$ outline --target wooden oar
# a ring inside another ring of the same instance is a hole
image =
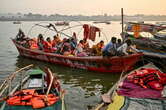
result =
[[[10,79],[11,81],[15,76],[16,74],[24,70],[25,69],[29,68],[33,66],[33,64],[31,64],[29,65],[19,69],[11,74],[10,73],[9,78],[8,76],[2,84],[1,83],[0,90],[3,88],[3,85],[4,87],[7,82],[7,84],[6,86],[8,86],[8,84],[7,81],[8,83]],[[2,92],[0,93],[1,94],[2,94]],[[2,95],[0,95],[0,96],[1,96]]]
[[[61,94],[62,106],[62,110],[65,110],[65,100],[64,102],[65,91],[63,90],[62,89]]]
[[[110,89],[106,95],[113,96],[111,97],[110,98],[110,104],[112,100],[115,93],[115,91],[117,88],[122,78],[124,73],[127,71],[130,66],[129,64],[122,72],[117,83]],[[103,99],[103,102],[96,107],[95,110],[100,110],[101,106],[102,108],[105,103],[106,103]],[[108,102],[107,101],[107,103],[108,103]]]
[[[51,87],[53,83],[53,79],[54,79],[53,75],[50,69],[48,68],[47,70],[50,76],[50,83],[46,93],[46,95],[48,95],[50,91]]]

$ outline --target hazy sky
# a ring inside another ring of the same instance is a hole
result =
[[[0,13],[18,13],[16,12],[26,13],[33,12],[31,13],[50,14],[54,14],[56,13],[61,14],[74,15],[72,14],[94,15],[107,13],[109,15],[119,15],[120,13],[120,9],[123,8],[124,8],[124,13],[129,15],[140,14],[147,14],[162,15],[166,15],[166,0],[0,0]]]

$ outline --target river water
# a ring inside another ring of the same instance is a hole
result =
[[[120,75],[118,74],[106,74],[94,72],[90,72],[85,70],[75,69],[70,68],[44,62],[30,59],[22,57],[20,57],[17,50],[12,42],[10,38],[14,38],[15,37],[17,33],[19,28],[22,28],[23,31],[30,36],[35,37],[40,33],[44,34],[44,36],[47,36],[52,37],[55,33],[48,31],[50,30],[43,29],[39,29],[35,27],[31,30],[32,25],[39,22],[23,22],[20,24],[13,24],[13,22],[0,22],[0,80],[2,80],[12,72],[19,68],[23,67],[30,64],[34,64],[36,68],[37,67],[39,68],[46,67],[44,66],[49,67],[52,71],[58,75],[61,81],[62,85],[63,88],[67,91],[66,94],[65,99],[67,110],[86,110],[90,107],[95,105],[96,104],[100,101],[100,95],[108,91],[111,86],[118,80]],[[111,38],[113,36],[119,37],[119,33],[121,32],[121,27],[120,22],[111,22],[111,24],[110,25],[102,24],[95,24],[102,29],[102,34],[106,37],[103,37],[97,38],[97,42],[102,39],[106,42],[108,42]],[[77,29],[73,30],[70,29],[70,31],[65,33],[70,33],[79,31],[80,32],[75,34],[82,36],[82,30]],[[78,22],[84,24],[85,23],[92,24],[92,22]]]

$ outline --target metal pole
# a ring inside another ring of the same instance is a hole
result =
[[[124,42],[124,23],[123,18],[124,20],[123,15],[123,8],[121,8],[121,19],[122,29],[122,33],[121,37],[122,35],[122,39]]]

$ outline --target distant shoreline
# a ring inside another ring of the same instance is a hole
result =
[[[91,16],[77,15],[65,15],[57,14],[49,15],[35,14],[31,13],[25,14],[17,13],[19,14],[10,14],[2,15],[1,13],[0,17],[0,21],[121,21],[121,15],[112,15],[114,16],[108,15],[95,15]],[[139,14],[137,15],[132,15],[134,16],[128,15],[124,15],[124,21],[166,21],[166,15],[147,15]]]
[[[40,19],[30,20],[25,19],[27,20],[23,19],[0,19],[0,22],[9,22],[13,21],[11,22],[15,21],[19,21],[28,22],[41,21],[104,21],[102,20],[51,20],[47,19],[43,20]],[[143,20],[146,21],[166,21],[166,20]],[[117,21],[121,22],[121,20],[106,20],[109,21]],[[137,21],[135,20],[126,20],[129,21]]]

